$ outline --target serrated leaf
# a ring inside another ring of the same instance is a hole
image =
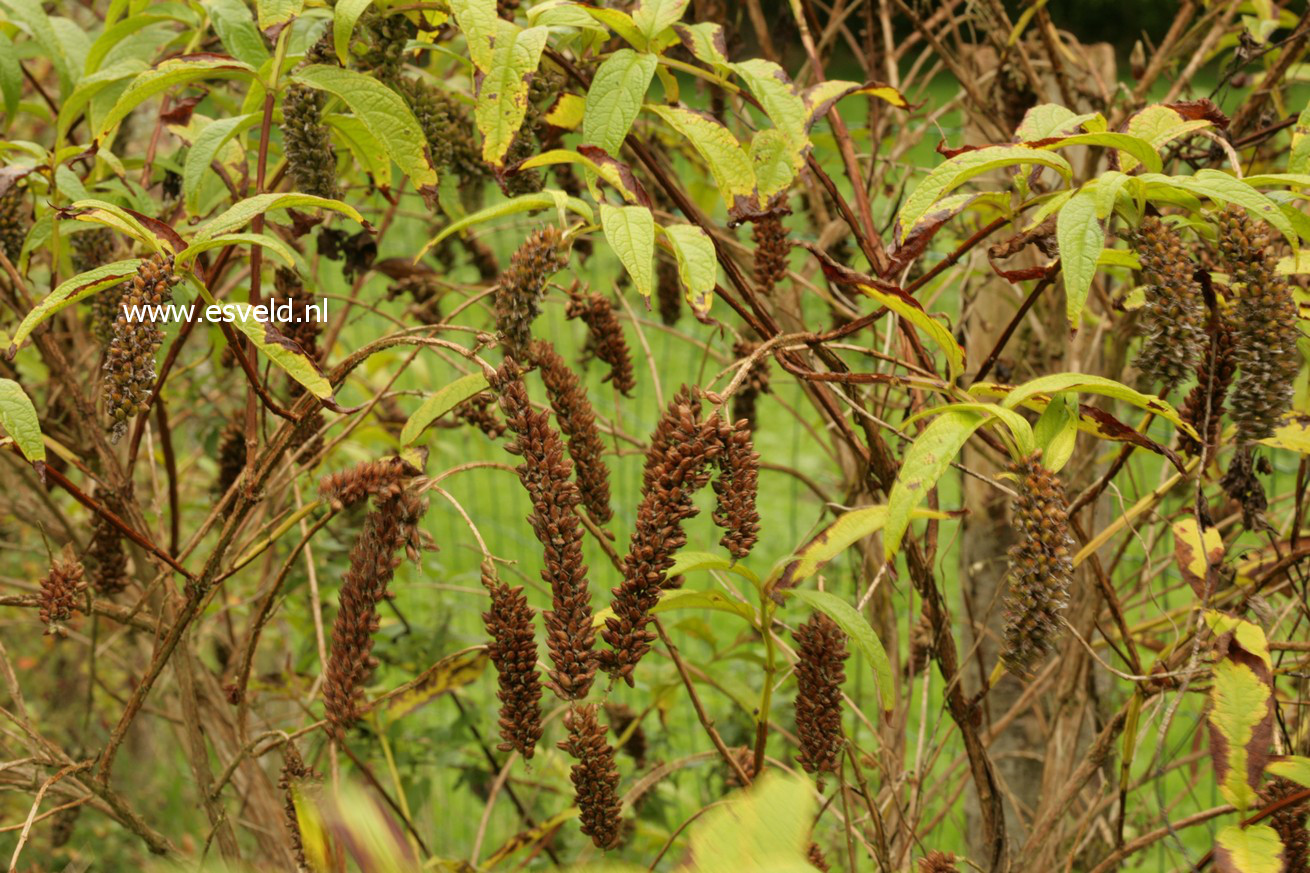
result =
[[[230,55],[256,68],[260,66],[270,58],[269,53],[247,5],[239,0],[206,0],[203,4],[224,47]]]
[[[233,233],[222,235],[193,243],[176,256],[176,264],[179,269],[188,264],[204,251],[233,245],[260,246],[267,249],[274,254],[288,267],[295,265],[295,255],[292,249],[280,239],[263,233]]]
[[[760,59],[751,59],[746,61],[729,65],[731,70],[742,80],[787,143],[789,157],[795,170],[799,170],[804,164],[804,157],[810,146],[808,135],[809,112],[805,102],[784,70],[776,63]]]
[[[1077,330],[1080,325],[1087,297],[1095,274],[1097,262],[1104,245],[1105,232],[1098,220],[1095,194],[1083,189],[1070,199],[1057,214],[1057,238],[1066,293],[1066,311],[1071,328]]]
[[[1153,190],[1161,186],[1179,189],[1208,198],[1219,203],[1239,205],[1251,213],[1254,219],[1266,221],[1282,233],[1294,250],[1299,249],[1299,240],[1293,224],[1271,199],[1254,188],[1247,182],[1225,173],[1210,169],[1203,169],[1191,176],[1166,176],[1159,174],[1143,174],[1137,178],[1147,186],[1147,195],[1150,199]]]
[[[1072,168],[1065,159],[1051,152],[1020,146],[990,146],[956,155],[934,169],[923,179],[906,200],[897,218],[898,240],[903,244],[910,228],[940,199],[970,179],[987,172],[1011,166],[1035,164],[1050,167],[1067,179],[1072,178]]]
[[[753,623],[755,619],[755,610],[748,604],[730,597],[718,591],[700,591],[692,589],[681,588],[662,592],[659,601],[652,607],[651,612],[657,614],[678,610],[695,609],[705,609],[732,614]]]
[[[689,0],[640,0],[632,13],[632,20],[634,25],[648,41],[681,19]]]
[[[381,82],[367,75],[329,65],[311,65],[301,69],[293,76],[294,80],[331,94],[342,100],[353,114],[386,149],[391,158],[425,198],[434,198],[438,181],[437,173],[428,158],[422,130],[409,107],[401,97]]]
[[[890,713],[895,706],[896,700],[891,664],[881,642],[866,618],[847,601],[829,592],[798,588],[788,590],[787,595],[805,603],[812,608],[824,613],[836,623],[865,658],[873,669],[883,710]]]
[[[412,445],[423,431],[435,420],[462,402],[486,389],[488,384],[485,375],[479,371],[457,379],[427,397],[420,406],[405,423],[400,436],[400,442],[402,446]]]
[[[241,201],[203,225],[194,233],[193,240],[197,243],[239,230],[257,216],[276,209],[293,208],[315,208],[335,211],[367,226],[362,216],[353,207],[338,200],[297,193],[283,192],[256,195]]]
[[[750,160],[732,132],[708,114],[680,106],[646,105],[646,109],[657,115],[688,140],[708,166],[718,189],[731,213],[754,210],[757,200],[755,179]]]
[[[526,170],[555,164],[568,163],[580,164],[592,175],[600,178],[615,188],[627,203],[649,202],[648,196],[639,188],[635,177],[628,166],[604,153],[595,147],[581,146],[596,156],[600,162],[576,151],[565,149],[553,149],[531,157],[517,165],[517,169]]]
[[[1251,777],[1257,780],[1263,768],[1262,754],[1267,756],[1271,729],[1270,688],[1248,664],[1223,658],[1214,665],[1210,718],[1211,750],[1218,787],[1225,800],[1244,812],[1258,800]],[[1259,770],[1247,766],[1253,758],[1260,763]]]
[[[142,263],[142,259],[129,259],[100,266],[64,281],[30,310],[10,338],[10,355],[40,323],[66,307],[107,288],[133,277]]]
[[[789,187],[796,175],[796,168],[791,149],[784,134],[775,128],[766,128],[756,132],[752,138],[750,148],[750,157],[760,199],[768,202]]]
[[[207,54],[197,54],[168,59],[139,74],[122,94],[100,123],[95,139],[97,144],[102,143],[120,122],[144,101],[173,87],[209,79],[254,78],[255,70],[250,65],[229,56]]]
[[[1175,560],[1183,578],[1192,588],[1198,597],[1205,599],[1212,595],[1218,577],[1216,571],[1220,565],[1225,551],[1223,540],[1218,527],[1210,526],[1202,530],[1195,517],[1187,516],[1172,524]]]
[[[888,500],[888,518],[884,535],[884,556],[890,560],[898,549],[909,524],[913,510],[923,501],[973,432],[987,420],[987,416],[971,410],[950,410],[933,419],[908,449]]]
[[[333,40],[334,50],[339,61],[344,65],[349,62],[349,43],[357,21],[374,0],[338,0],[333,10]]]
[[[604,203],[600,205],[601,225],[606,239],[631,277],[638,292],[644,297],[649,298],[654,290],[654,267],[655,225],[652,213],[648,208],[640,206],[615,207]]]
[[[1238,825],[1227,825],[1216,834],[1214,850],[1215,869],[1221,873],[1284,873],[1283,846],[1278,834],[1273,828],[1263,824],[1252,824],[1244,828]]]
[[[1163,399],[1139,392],[1123,384],[1104,377],[1081,373],[1057,373],[1031,380],[1011,390],[1002,402],[1003,406],[1013,409],[1039,394],[1050,395],[1066,391],[1095,394],[1123,400],[1165,419],[1193,438],[1197,438],[1195,430],[1183,420],[1175,408]]]
[[[470,59],[478,70],[485,74],[491,69],[493,52],[492,43],[497,31],[499,21],[496,0],[450,0],[450,7],[460,31],[465,35]]]
[[[1146,107],[1128,119],[1125,132],[1148,142],[1157,150],[1177,138],[1200,129],[1211,127],[1213,123],[1204,119],[1185,120],[1176,110],[1161,104]],[[1130,157],[1121,161],[1121,167],[1126,173],[1137,167],[1137,161]]]
[[[639,54],[631,49],[625,48],[615,52],[601,64],[597,70],[587,94],[582,126],[583,142],[598,146],[612,156],[617,156],[620,148],[639,112],[658,63],[657,56],[650,54]]]
[[[563,191],[547,190],[520,196],[494,204],[450,224],[425,244],[416,257],[416,261],[435,245],[452,235],[473,226],[518,213],[534,211],[553,207],[563,213],[566,209],[580,216],[588,223],[594,222],[594,213],[587,203],[577,198],[567,196]]]
[[[490,70],[486,72],[479,85],[473,118],[483,136],[482,159],[496,167],[503,167],[505,155],[518,133],[527,110],[529,78],[537,69],[549,30],[543,26],[522,30],[510,22],[501,20],[496,31]]]
[[[397,719],[412,713],[439,696],[470,684],[480,678],[491,660],[485,648],[474,651],[448,656],[434,664],[417,677],[399,688],[386,701],[386,710],[391,718]]]
[[[243,115],[218,119],[205,126],[197,136],[187,153],[183,171],[183,188],[184,202],[188,213],[195,214],[198,210],[202,183],[211,171],[211,165],[220,149],[233,138],[256,124],[261,117],[256,112]]]
[[[1266,768],[1267,772],[1290,780],[1304,787],[1310,787],[1310,757],[1296,756],[1287,756],[1269,763]]]
[[[256,0],[258,24],[261,31],[267,31],[271,28],[285,24],[298,15],[303,10],[304,0]]]
[[[333,391],[330,383],[316,362],[293,340],[285,336],[272,324],[258,320],[250,309],[236,310],[232,323],[251,341],[256,348],[293,379],[320,400],[332,400]]]
[[[21,24],[41,48],[57,73],[60,83],[60,91],[65,94],[71,89],[78,71],[74,70],[59,40],[50,17],[44,10],[40,0],[0,0],[0,4],[9,10],[15,24]]]
[[[1099,113],[1076,114],[1062,105],[1049,103],[1034,106],[1027,110],[1015,133],[1019,141],[1028,142],[1047,139],[1051,137],[1070,135]]]
[[[673,224],[661,228],[672,249],[676,259],[679,278],[684,288],[686,300],[698,316],[704,316],[710,309],[718,276],[718,264],[713,242],[701,228],[687,224]]]
[[[0,425],[17,446],[28,461],[35,463],[45,461],[46,452],[37,414],[33,403],[21,386],[15,381],[5,378],[0,378]]]

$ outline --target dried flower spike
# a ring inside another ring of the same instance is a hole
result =
[[[155,380],[155,355],[163,339],[163,333],[154,318],[154,308],[171,301],[171,288],[179,280],[173,272],[173,257],[156,255],[141,264],[136,275],[128,285],[115,318],[104,369],[107,373],[103,389],[116,440],[126,431],[126,420],[149,409]],[[134,308],[134,314],[148,313],[146,320],[129,319],[129,308]]]
[[[797,682],[795,705],[796,727],[800,750],[797,760],[808,773],[836,772],[843,741],[841,722],[841,687],[845,677],[843,664],[848,656],[844,634],[832,619],[821,613],[816,613],[793,633],[797,642],[795,671]]]
[[[320,482],[319,489],[320,497],[327,501],[339,511],[357,504],[371,497],[379,503],[392,499],[402,491],[408,479],[418,472],[399,457],[390,457],[380,460],[363,462],[349,469],[326,475]]]
[[[918,873],[959,873],[956,864],[956,858],[953,854],[934,850],[930,852],[918,861]]]
[[[1001,660],[1010,672],[1026,678],[1049,654],[1060,631],[1061,614],[1072,578],[1072,540],[1068,528],[1066,495],[1059,477],[1041,464],[1040,455],[1036,454],[1010,466],[1017,479],[1017,495],[1012,504],[1012,522],[1018,533],[1018,540],[1009,550],[1005,637]]]
[[[718,502],[713,517],[714,523],[726,531],[720,542],[738,560],[747,557],[758,539],[759,515],[756,506],[758,483],[759,455],[754,451],[749,423],[743,419],[732,425],[721,423],[719,428],[722,447],[718,460],[719,475],[712,484]]]
[[[540,372],[561,431],[568,440],[566,449],[573,464],[582,503],[594,521],[600,524],[608,523],[613,517],[610,501],[609,471],[603,457],[604,445],[595,422],[595,412],[578,377],[549,342],[535,341],[531,348],[532,358]]]
[[[680,318],[682,290],[676,263],[670,257],[660,257],[657,262],[656,273],[656,295],[658,303],[658,309],[662,323],[667,326],[675,325]]]
[[[588,347],[597,358],[609,366],[610,370],[603,380],[612,382],[615,388],[628,397],[635,387],[632,359],[621,325],[608,298],[600,294],[585,295],[574,295],[567,306],[566,314],[569,319],[580,318],[588,327]]]
[[[246,443],[244,426],[236,421],[230,421],[224,428],[220,436],[218,461],[219,475],[214,487],[215,493],[219,495],[226,494],[241,475],[246,465]]]
[[[632,671],[651,646],[656,634],[647,628],[652,620],[651,611],[665,586],[667,571],[672,567],[675,553],[687,543],[682,523],[698,513],[692,497],[710,481],[709,468],[722,450],[717,421],[699,422],[700,403],[684,385],[671,402],[652,435],[643,473],[643,493],[623,567],[624,581],[612,591],[614,616],[607,619],[602,636],[611,649],[600,652],[602,666],[608,673],[633,685]]]
[[[790,244],[788,239],[789,231],[782,221],[782,216],[788,213],[784,210],[766,216],[756,221],[752,228],[752,236],[755,244],[754,267],[754,275],[756,287],[762,294],[771,295],[779,281],[783,280],[787,275]]]
[[[1189,256],[1179,234],[1156,217],[1150,215],[1128,238],[1138,254],[1145,279],[1145,304],[1142,311],[1146,340],[1136,361],[1138,368],[1151,383],[1160,382],[1169,390],[1187,377],[1201,358],[1207,342],[1204,329],[1205,315],[1200,286],[1194,277],[1195,265]]]
[[[114,261],[114,235],[108,228],[97,227],[73,235],[70,244],[73,267],[79,274]],[[100,290],[91,299],[91,322],[93,334],[103,343],[108,343],[112,336],[113,324],[123,296],[124,286],[120,284]]]
[[[568,264],[567,251],[563,249],[561,231],[551,224],[535,232],[513,253],[510,265],[501,276],[495,299],[497,326],[504,340],[506,356],[524,362],[530,359],[531,324],[540,313],[540,302],[548,278]]]
[[[39,617],[47,627],[47,634],[59,633],[61,626],[71,618],[79,603],[81,594],[87,587],[84,581],[84,567],[74,558],[71,543],[53,560],[49,572],[40,582]]]
[[[616,791],[619,779],[613,748],[604,740],[608,728],[598,723],[595,703],[572,707],[563,718],[568,737],[557,745],[578,762],[571,769],[571,780],[575,788],[575,801],[580,811],[581,831],[592,839],[595,846],[602,849],[614,848],[618,843],[622,832],[621,804]]]
[[[31,222],[31,208],[26,204],[24,188],[17,184],[10,184],[0,197],[0,248],[11,262],[17,262]]]
[[[1237,297],[1234,309],[1234,356],[1240,373],[1232,394],[1231,416],[1236,423],[1240,442],[1252,442],[1270,436],[1292,403],[1293,383],[1301,361],[1296,342],[1300,335],[1296,304],[1286,277],[1277,274],[1273,258],[1266,252],[1269,241],[1264,230],[1258,229],[1241,208],[1229,205],[1220,214],[1218,222],[1220,255],[1229,272]]]
[[[1215,319],[1213,342],[1196,369],[1197,383],[1186,397],[1180,411],[1183,420],[1190,424],[1204,440],[1205,455],[1209,457],[1218,445],[1226,399],[1236,368],[1233,352],[1233,330],[1226,321]],[[1179,450],[1191,454],[1201,453],[1202,446],[1185,434],[1179,434]]]
[[[453,412],[458,419],[479,429],[490,439],[497,440],[504,434],[506,427],[504,423],[496,414],[492,408],[494,401],[490,394],[480,393],[457,405]]]
[[[508,428],[517,436],[505,449],[523,459],[516,471],[534,507],[529,521],[544,553],[542,577],[552,591],[552,610],[544,613],[548,648],[553,668],[550,673],[552,691],[565,700],[584,698],[593,683],[597,665],[590,593],[582,550],[582,531],[575,509],[582,499],[571,477],[572,469],[559,434],[549,425],[549,413],[533,411],[516,364],[511,359],[498,371],[495,381]]]
[[[502,751],[516,750],[526,759],[530,759],[542,734],[540,700],[542,692],[537,666],[537,647],[534,634],[534,617],[521,587],[511,588],[497,578],[489,561],[482,567],[482,581],[491,596],[491,609],[481,616],[491,641],[488,645],[488,654],[498,673],[498,697],[501,702],[499,717],[500,735],[503,741],[498,747]]]
[[[293,84],[288,88],[283,105],[283,147],[289,173],[297,190],[303,193],[333,199],[339,196],[336,161],[329,132],[321,117],[325,98],[322,92],[305,85]]]
[[[400,562],[399,553],[402,549],[415,558],[422,544],[418,525],[427,504],[411,491],[402,491],[377,501],[376,507],[366,516],[362,530],[350,553],[349,565],[339,595],[339,606],[332,633],[332,645],[323,686],[326,716],[332,733],[340,737],[357,719],[364,685],[377,665],[372,656],[373,634],[381,626],[376,606],[389,595],[388,586]]]
[[[91,567],[91,586],[97,593],[108,596],[121,592],[127,585],[127,558],[119,529],[97,512],[93,522],[92,535],[88,556]],[[98,489],[94,496],[108,510],[121,518],[124,513],[123,502],[116,492]]]
[[[1270,816],[1268,823],[1277,833],[1282,846],[1282,869],[1286,871],[1305,871],[1310,863],[1310,835],[1307,831],[1307,817],[1310,813],[1310,801],[1301,801],[1281,808]],[[1259,790],[1259,806],[1265,808],[1304,790],[1302,786],[1283,777],[1277,775]]]

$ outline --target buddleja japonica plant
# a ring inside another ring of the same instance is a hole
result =
[[[1253,873],[1307,870],[1310,734],[1305,707],[1310,401],[1307,390],[1310,121],[1302,79],[1310,16],[1290,3],[1187,3],[1124,51],[1082,42],[1076,4],[858,2],[225,0],[190,2],[0,0],[0,279],[3,587],[0,840],[12,870],[163,867],[277,870],[1008,870],[1023,866],[1103,872],[1156,865]]]

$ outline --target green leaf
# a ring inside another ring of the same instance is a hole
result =
[[[750,157],[760,198],[767,202],[790,186],[796,175],[796,168],[791,148],[785,136],[779,129],[767,128],[756,132],[751,141],[750,148]]]
[[[1087,113],[1079,116],[1067,108],[1058,104],[1041,104],[1028,109],[1015,133],[1018,139],[1023,142],[1028,142],[1047,139],[1053,137],[1070,135],[1099,113]]]
[[[0,31],[0,93],[3,97],[4,107],[6,118],[5,122],[6,126],[12,122],[20,104],[23,87],[23,74],[16,47],[8,35]]]
[[[1144,140],[1151,144],[1157,150],[1178,137],[1212,126],[1210,121],[1203,119],[1185,120],[1181,114],[1167,106],[1158,104],[1146,107],[1131,117],[1126,125],[1126,133]],[[1137,161],[1130,157],[1121,160],[1121,167],[1126,173],[1137,167]]]
[[[1036,447],[1042,451],[1042,464],[1053,472],[1058,472],[1069,460],[1075,447],[1079,424],[1078,405],[1076,397],[1065,394],[1056,396],[1042,413],[1033,429]]]
[[[518,165],[520,171],[561,163],[571,163],[583,165],[591,176],[598,176],[616,189],[628,203],[637,203],[646,195],[638,189],[638,184],[629,167],[613,158],[597,150],[592,151],[601,162],[575,151],[567,149],[553,149],[531,157]]]
[[[0,380],[0,425],[13,440],[28,461],[33,463],[45,461],[46,452],[36,410],[31,400],[20,385],[12,380],[4,378]]]
[[[338,200],[303,194],[285,192],[255,195],[239,202],[223,213],[207,222],[196,231],[193,238],[195,242],[201,242],[238,230],[246,225],[255,217],[271,210],[297,207],[326,209],[338,212],[366,226],[364,219],[354,208]]]
[[[173,87],[199,81],[238,78],[254,78],[255,70],[250,65],[233,58],[210,55],[173,57],[139,74],[122,94],[112,108],[101,121],[95,140],[97,144],[102,143],[120,122],[144,101]]]
[[[349,60],[349,43],[357,21],[372,3],[372,0],[339,0],[333,10],[333,42],[336,55],[341,64],[346,65]]]
[[[496,0],[450,0],[450,7],[460,31],[465,35],[469,56],[478,70],[485,74],[491,69],[493,52],[492,41],[497,32],[499,21]]]
[[[665,29],[680,21],[688,4],[688,0],[640,0],[632,13],[633,24],[647,40],[651,40]]]
[[[257,245],[268,249],[288,266],[295,266],[295,255],[292,249],[283,241],[275,237],[260,233],[234,233],[221,235],[194,243],[176,256],[176,263],[179,269],[191,262],[201,253],[211,249],[234,245]]]
[[[1252,754],[1267,754],[1268,732],[1257,732],[1269,714],[1270,688],[1248,664],[1223,658],[1214,665],[1210,717],[1211,749],[1219,790],[1226,800],[1243,812],[1257,801],[1255,788],[1250,783],[1247,762]],[[1262,742],[1265,747],[1263,751],[1255,747]]]
[[[905,419],[903,426],[907,426],[915,421],[947,412],[959,410],[979,413],[985,417],[984,424],[990,424],[993,419],[997,419],[1006,426],[1023,456],[1031,455],[1036,449],[1036,441],[1031,427],[1026,419],[1018,413],[997,404],[985,403],[958,402],[940,406],[927,408]]]
[[[932,420],[909,448],[902,463],[900,472],[888,500],[889,515],[884,536],[884,555],[888,560],[894,556],[909,525],[912,511],[922,502],[974,431],[986,421],[987,416],[971,410],[950,410]]]
[[[658,63],[657,56],[650,54],[639,54],[627,47],[617,51],[604,61],[597,70],[587,94],[582,130],[582,142],[598,146],[612,156],[617,156],[620,148],[639,112]]]
[[[68,93],[76,77],[73,69],[56,33],[50,17],[44,10],[40,0],[0,0],[0,4],[9,10],[13,21],[29,33],[42,50],[43,56],[49,59],[59,77],[61,93]]]
[[[376,79],[360,73],[328,65],[310,65],[299,70],[294,76],[294,80],[338,97],[386,149],[391,158],[425,198],[434,198],[438,181],[437,173],[428,158],[425,145],[426,139],[410,108],[398,94]]]
[[[1244,828],[1238,825],[1227,825],[1216,834],[1214,850],[1215,868],[1220,873],[1280,873],[1284,870],[1283,855],[1283,846],[1278,834],[1272,827],[1262,824],[1253,824]]]
[[[651,610],[654,615],[676,610],[697,609],[707,609],[736,615],[751,623],[755,622],[755,610],[748,604],[717,591],[701,591],[683,588],[663,591],[659,600]]]
[[[129,58],[115,63],[103,69],[82,78],[72,92],[60,106],[56,126],[57,132],[61,137],[65,135],[73,122],[77,120],[95,96],[116,82],[139,75],[148,68],[145,62],[135,58]]]
[[[1066,391],[1097,394],[1123,400],[1165,419],[1193,438],[1197,437],[1194,430],[1167,401],[1151,395],[1144,394],[1108,378],[1082,373],[1057,373],[1031,380],[1013,389],[1002,402],[1003,406],[1013,409],[1038,394],[1050,395]]]
[[[296,343],[282,334],[272,324],[258,320],[250,310],[236,312],[237,317],[232,322],[251,342],[261,352],[299,384],[320,400],[332,400],[333,391],[330,383],[316,362]]]
[[[640,206],[615,207],[604,203],[600,205],[601,224],[606,239],[631,277],[639,293],[646,298],[650,297],[654,289],[654,267],[655,225],[652,213],[648,208]]]
[[[74,201],[70,209],[75,211],[75,220],[103,225],[133,238],[155,252],[162,252],[164,248],[158,235],[149,229],[136,217],[121,207],[111,203],[95,199]],[[169,244],[171,251],[171,240]]]
[[[741,78],[775,127],[784,138],[788,148],[788,155],[795,170],[799,170],[804,164],[804,156],[810,145],[807,133],[809,112],[805,102],[784,70],[774,62],[758,59],[752,59],[743,62],[731,64],[730,69]]]
[[[496,167],[503,167],[505,154],[518,134],[527,110],[529,79],[536,72],[549,30],[544,26],[521,30],[511,22],[500,20],[496,33],[491,68],[483,77],[478,90],[474,113],[475,124],[483,135],[482,159]]]
[[[733,572],[747,579],[758,588],[760,581],[758,576],[745,565],[715,553],[683,550],[676,554],[672,565],[665,575],[665,579],[672,579],[683,574],[704,570],[723,570]]]
[[[881,642],[866,618],[847,601],[829,592],[807,589],[790,589],[787,594],[824,613],[836,623],[863,655],[874,671],[883,710],[890,713],[895,706],[896,700],[891,664]]]
[[[555,207],[562,214],[566,209],[581,216],[589,224],[594,221],[592,208],[586,202],[555,190],[547,190],[520,196],[494,204],[448,225],[425,244],[416,257],[420,258],[430,249],[452,235],[473,226],[510,215]]]
[[[256,0],[259,30],[265,31],[276,26],[285,24],[298,15],[303,10],[304,0]]]
[[[1179,189],[1208,198],[1219,203],[1232,203],[1247,209],[1255,219],[1265,221],[1280,231],[1295,251],[1299,246],[1299,239],[1292,223],[1271,199],[1254,188],[1247,182],[1225,173],[1210,169],[1202,169],[1192,176],[1166,176],[1158,174],[1143,174],[1137,178],[1146,185],[1148,198],[1160,187]]]
[[[756,186],[751,162],[734,135],[709,114],[681,107],[646,104],[645,108],[657,115],[688,140],[708,166],[718,189],[730,211],[753,209],[756,202]]]
[[[228,53],[256,69],[269,59],[269,53],[247,5],[239,0],[205,0],[204,4],[221,42]]]
[[[100,266],[64,281],[27,313],[12,335],[9,351],[11,356],[37,325],[57,312],[97,292],[133,277],[142,263],[142,259],[129,259]]]
[[[211,171],[211,165],[221,148],[234,137],[254,126],[262,117],[257,112],[219,119],[210,123],[201,130],[187,153],[183,171],[183,188],[184,202],[188,213],[195,214],[199,209],[199,200],[203,182]]]
[[[1095,193],[1083,189],[1071,198],[1057,214],[1057,235],[1066,294],[1067,316],[1072,329],[1077,330],[1081,323],[1083,312],[1095,273],[1098,258],[1104,246],[1105,232],[1098,220]]]
[[[1072,168],[1065,159],[1051,152],[1020,146],[990,146],[956,155],[932,170],[907,198],[897,218],[897,240],[904,244],[910,228],[940,199],[970,179],[988,172],[1011,166],[1036,164],[1053,168],[1066,179],[1072,178]]]
[[[387,150],[360,120],[354,116],[329,113],[322,117],[323,122],[335,131],[364,169],[372,178],[374,184],[383,191],[389,191],[392,183],[392,162]]]
[[[1059,141],[1042,145],[1042,148],[1051,149],[1075,146],[1102,146],[1114,148],[1130,155],[1143,165],[1150,172],[1160,172],[1162,168],[1161,159],[1152,144],[1141,138],[1129,134],[1109,132],[1079,134],[1063,137]]]
[[[634,48],[640,51],[646,51],[649,41],[636,26],[631,16],[622,10],[584,4],[583,8],[587,14],[622,38]]]
[[[816,573],[820,568],[854,543],[882,529],[888,517],[888,511],[886,505],[875,505],[846,512],[800,549],[771,576],[776,579],[777,588],[790,588]]]
[[[680,280],[684,288],[687,301],[698,316],[704,316],[710,309],[718,276],[718,264],[713,242],[701,228],[688,224],[673,224],[661,228],[675,255]]]
[[[1287,168],[1288,172],[1292,174],[1303,174],[1310,173],[1310,104],[1299,115],[1292,132],[1291,145]]]
[[[427,397],[420,406],[405,423],[400,436],[402,446],[411,446],[431,423],[462,402],[486,389],[488,385],[485,375],[481,371],[460,377]]]
[[[690,847],[693,869],[698,873],[740,873],[747,870],[759,873],[810,873],[815,869],[807,861],[811,824],[817,810],[814,787],[806,777],[770,768],[747,788],[730,796],[725,803],[709,809],[691,826]]]

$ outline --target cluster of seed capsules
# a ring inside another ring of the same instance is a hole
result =
[[[174,273],[172,256],[156,255],[142,264],[124,292],[113,325],[104,367],[106,378],[104,387],[106,406],[116,436],[121,435],[128,419],[149,409],[156,376],[155,355],[163,339],[163,332],[146,307],[156,307],[171,302],[171,289],[179,280]]]

